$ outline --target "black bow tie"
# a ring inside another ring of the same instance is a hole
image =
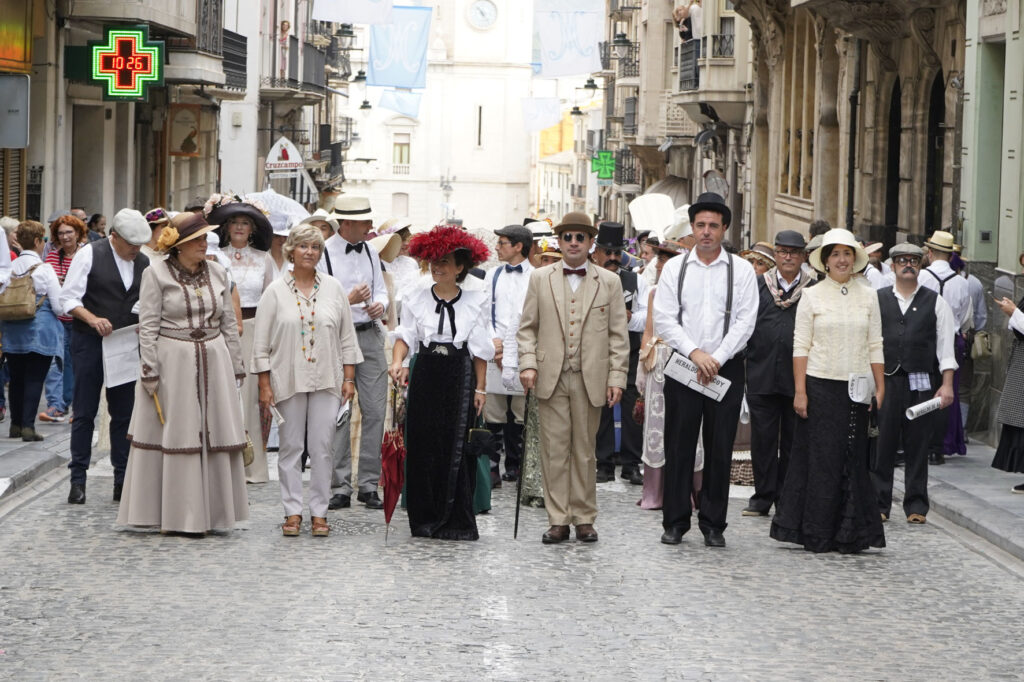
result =
[[[358,253],[362,253],[364,245],[364,242],[360,242],[356,244],[346,244],[345,254],[346,254],[352,251],[356,251]]]
[[[586,268],[575,269],[571,269],[563,268],[563,275],[567,276],[571,275],[586,276],[587,271]]]
[[[513,266],[506,264],[504,267],[505,272],[508,273],[516,272],[523,273],[523,268],[521,264]]]

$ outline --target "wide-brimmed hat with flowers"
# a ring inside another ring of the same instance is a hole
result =
[[[217,226],[221,247],[227,246],[230,240],[227,223],[232,218],[238,216],[248,217],[253,223],[254,227],[252,232],[250,245],[255,249],[263,251],[269,251],[271,245],[273,229],[268,219],[269,211],[257,200],[242,199],[240,196],[232,194],[212,194],[203,207],[203,214],[209,224]]]
[[[453,252],[460,250],[465,250],[469,251],[473,267],[488,260],[490,253],[488,248],[483,241],[473,236],[461,228],[450,226],[437,226],[428,232],[417,234],[409,242],[409,252],[412,257],[424,262],[434,262]]]
[[[860,272],[868,263],[868,255],[854,235],[846,229],[834,228],[823,234],[821,245],[811,253],[808,260],[811,266],[820,272],[825,272],[825,266],[822,260],[822,251],[827,247],[842,245],[850,247],[855,253],[855,262],[853,268],[853,272]]]
[[[175,215],[161,233],[157,246],[158,251],[167,251],[172,248],[200,237],[216,229],[217,225],[208,224],[201,214],[189,212],[185,212]]]
[[[758,242],[749,249],[744,250],[739,253],[739,256],[749,261],[760,261],[768,265],[768,267],[772,267],[776,265],[773,247],[766,242]]]

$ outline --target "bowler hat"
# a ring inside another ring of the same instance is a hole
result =
[[[624,244],[624,234],[625,228],[623,224],[611,221],[605,221],[599,224],[597,237],[595,242],[597,246],[607,249],[622,249]]]
[[[801,249],[805,249],[807,244],[803,236],[800,232],[793,230],[782,230],[776,236],[774,242],[774,247],[780,247]]]
[[[562,231],[571,230],[582,231],[592,237],[597,234],[597,229],[593,224],[590,218],[586,213],[578,212],[570,212],[565,215],[560,223],[553,228],[554,234],[561,234]]]
[[[721,214],[722,216],[723,225],[727,226],[731,224],[731,209],[724,203],[724,199],[721,195],[711,192],[705,192],[700,195],[695,203],[691,204],[688,210],[691,223],[695,218],[696,214],[702,211],[709,211]]]

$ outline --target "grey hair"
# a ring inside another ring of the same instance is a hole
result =
[[[17,219],[8,216],[0,217],[0,226],[6,231],[8,235],[12,235],[20,223]]]
[[[287,261],[291,261],[291,255],[295,248],[299,245],[312,242],[319,250],[322,253],[325,247],[321,229],[311,224],[306,224],[295,227],[291,230],[282,249],[284,257]]]

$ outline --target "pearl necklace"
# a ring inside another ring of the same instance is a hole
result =
[[[307,297],[298,290],[294,276],[291,277],[290,288],[295,296],[300,319],[300,339],[303,356],[308,363],[315,363],[317,358],[313,357],[315,340],[314,336],[315,328],[315,320],[317,296],[321,277],[316,273],[311,296]],[[303,300],[309,310],[309,317],[308,322],[303,309]],[[308,340],[307,337],[306,326],[308,326]],[[307,340],[308,344],[308,355],[307,352]]]

